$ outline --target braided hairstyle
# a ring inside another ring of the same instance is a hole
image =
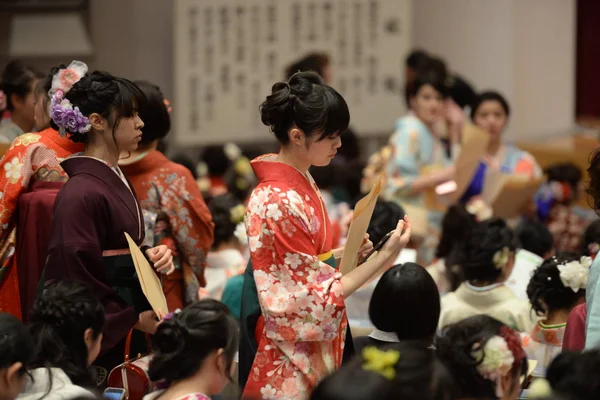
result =
[[[306,137],[318,136],[317,142],[333,135],[339,135],[347,129],[350,119],[349,109],[345,100],[338,92],[325,84],[320,76],[314,72],[298,72],[291,76],[288,82],[278,82],[273,85],[272,92],[260,106],[261,119],[263,123],[269,127],[281,144],[286,145],[290,142],[288,131],[295,126],[301,129]]]
[[[227,378],[231,380],[230,372],[234,357],[238,347],[239,334],[237,322],[225,305],[218,301],[211,299],[207,299],[196,302],[160,324],[153,338],[154,355],[149,368],[149,376],[152,381],[164,380],[170,383],[182,380],[193,376],[201,368],[204,361],[212,352],[223,349],[226,362],[225,371]]]
[[[504,274],[504,268],[496,268],[494,261],[496,254],[506,248],[513,254],[516,249],[516,242],[515,235],[503,219],[494,218],[478,223],[469,233],[459,248],[454,254],[448,265],[460,265],[465,280],[469,281],[490,282],[495,282]]]
[[[381,352],[395,351],[400,353],[400,357],[394,368],[394,377],[391,379],[364,367],[366,360],[363,354],[358,355],[349,363],[320,382],[311,395],[310,400],[368,400],[372,399],[385,400],[451,400],[452,381],[449,373],[443,364],[436,357],[434,351],[426,347],[415,345],[409,342],[401,342],[380,348]]]
[[[547,259],[535,270],[531,278],[527,287],[527,293],[532,307],[538,315],[545,315],[549,312],[563,309],[569,311],[583,299],[585,299],[586,290],[581,289],[576,292],[562,283],[558,266],[563,265],[569,262],[578,260],[578,258],[572,255],[561,254],[560,256]]]
[[[507,342],[515,358],[515,362],[511,371],[514,377],[527,375],[527,360],[518,335],[499,321],[486,315],[477,315],[445,327],[435,341],[435,346],[438,357],[452,374],[455,386],[454,398],[469,398],[496,399],[495,382],[483,377],[477,368],[484,360],[474,354],[474,347],[484,348],[487,342],[495,336],[500,336],[503,330],[509,332],[511,337]]]
[[[213,249],[217,249],[221,244],[230,242],[234,237],[234,233],[238,224],[243,222],[243,215],[241,215],[242,220],[235,221],[232,215],[232,210],[242,204],[238,199],[231,194],[228,193],[223,195],[217,196],[209,202],[208,207],[212,216],[214,224],[214,238]]]
[[[84,340],[85,330],[92,329],[94,340],[101,334],[105,321],[105,314],[102,305],[89,289],[81,283],[61,281],[47,287],[44,292],[35,302],[30,318],[30,331],[35,343],[34,348],[35,355],[32,364],[32,368],[61,368],[75,385],[87,387],[95,387],[88,369],[88,349]]]
[[[78,107],[83,115],[87,117],[95,113],[100,115],[106,119],[112,127],[112,134],[115,141],[115,133],[122,118],[132,118],[138,110],[145,108],[146,97],[139,87],[127,79],[116,77],[106,72],[97,71],[84,75],[64,96],[72,103],[73,107]],[[80,143],[87,143],[89,133],[67,132],[70,140]],[[58,131],[58,126],[52,121],[52,127]]]

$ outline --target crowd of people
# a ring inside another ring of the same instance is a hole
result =
[[[449,70],[443,60],[423,51],[413,51],[406,59],[404,98],[409,112],[398,120],[386,146],[373,155],[361,154],[358,136],[349,126],[351,111],[343,97],[331,84],[331,66],[327,54],[312,53],[287,68],[287,79],[275,83],[256,114],[275,137],[280,150],[274,155],[230,143],[206,147],[198,160],[165,155],[173,107],[157,85],[90,70],[78,60],[41,74],[18,59],[7,64],[0,85],[0,142],[10,145],[0,161],[0,400],[99,399],[106,388],[133,400],[290,399],[516,400],[522,398],[597,399],[600,389],[592,375],[600,361],[600,301],[594,300],[600,265],[594,261],[600,247],[600,223],[593,212],[600,209],[600,151],[593,150],[588,171],[589,185],[584,188],[584,172],[568,162],[542,169],[532,155],[502,140],[512,110],[506,98],[496,90],[477,92],[464,78]],[[543,183],[515,218],[499,219],[481,195],[495,172]],[[436,204],[436,190],[456,179],[464,127],[473,123],[490,137],[469,185],[453,204]],[[154,310],[142,290],[124,232],[130,236],[159,276],[168,309]],[[345,248],[354,205],[382,177],[382,189],[361,247]],[[340,262],[346,252],[358,255],[359,265],[340,273]],[[576,206],[586,188],[594,211]],[[142,373],[127,379],[129,359],[137,362]],[[132,381],[143,381],[139,394]]]

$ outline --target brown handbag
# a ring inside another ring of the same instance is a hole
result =
[[[148,355],[139,354],[134,358],[130,358],[130,352],[132,333],[132,329],[126,337],[124,363],[114,368],[110,373],[107,381],[108,387],[119,388],[125,389],[125,399],[130,400],[142,400],[145,395],[156,389],[155,383],[151,381],[148,375],[148,371],[151,358],[151,348],[149,335],[146,335],[146,340],[148,344]]]

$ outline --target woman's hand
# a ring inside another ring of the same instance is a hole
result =
[[[145,311],[139,314],[138,321],[134,327],[134,329],[138,330],[142,332],[150,334],[154,334],[157,328],[160,323],[158,320],[157,316],[154,311],[150,310],[149,311]]]
[[[359,259],[363,259],[372,251],[374,246],[372,242],[369,238],[369,234],[366,234],[362,244],[359,250]]]
[[[171,250],[165,245],[160,245],[146,250],[146,254],[150,260],[153,264],[156,271],[160,273],[164,273],[168,275],[172,273],[175,269]]]
[[[387,259],[396,258],[401,250],[406,247],[410,239],[411,235],[412,227],[408,216],[405,216],[404,220],[400,220],[397,225],[395,231],[390,238],[383,247],[380,253],[386,256]]]

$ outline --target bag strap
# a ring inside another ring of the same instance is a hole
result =
[[[126,364],[130,361],[131,357],[131,343],[133,331],[133,327],[128,333],[126,337],[124,353],[124,363]],[[147,346],[148,353],[152,352],[151,338],[149,334],[145,333],[146,342]]]

